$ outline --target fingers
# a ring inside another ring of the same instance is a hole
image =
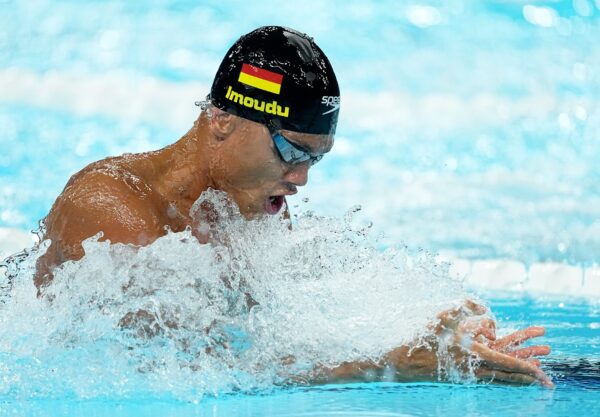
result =
[[[496,340],[495,323],[492,319],[476,316],[487,313],[487,308],[468,300],[459,308],[442,312],[438,316],[440,321],[437,326],[438,330],[454,329],[456,347],[462,349],[463,354],[469,351],[480,359],[482,365],[476,372],[477,377],[485,380],[503,383],[525,385],[536,383],[549,388],[555,387],[552,381],[540,368],[541,362],[536,357],[550,354],[550,347],[541,345],[522,348],[516,348],[525,341],[545,335],[545,329],[541,327],[529,327]]]
[[[485,368],[480,368],[475,372],[475,376],[479,379],[488,382],[504,383],[511,384],[526,385],[530,385],[536,383],[537,381],[533,376],[515,373],[510,373],[502,371],[496,370],[492,370]]]
[[[458,324],[458,320],[460,313],[457,309],[453,309],[449,310],[443,311],[436,316],[440,322],[439,324],[444,327],[449,327],[454,328]]]
[[[545,334],[545,327],[528,327],[528,328],[515,332],[509,335],[497,340],[494,342],[489,344],[490,347],[495,350],[503,351],[513,346],[519,345],[525,341],[535,337],[539,337]]]
[[[484,364],[495,371],[499,370],[511,373],[516,373],[528,375],[533,377],[545,386],[553,386],[552,382],[544,372],[533,364],[523,360],[493,350],[483,344],[476,342],[474,342],[471,347],[472,351],[477,354]]]
[[[472,300],[466,299],[464,302],[463,306],[467,308],[473,314],[478,315],[482,315],[486,313],[487,313],[487,309],[484,305],[473,302]]]
[[[510,352],[505,352],[507,355],[518,358],[529,358],[533,356],[541,356],[548,355],[552,349],[548,346],[544,345],[540,345],[538,346],[533,346],[525,348],[521,348]]]
[[[479,336],[482,336],[489,340],[494,341],[496,340],[495,327],[495,322],[487,317],[483,319],[478,319],[468,324],[461,328],[461,330],[472,333],[474,338],[479,338]]]
[[[482,327],[478,329],[473,333],[473,337],[477,338],[480,336],[482,336],[489,340],[494,341],[496,338],[495,331],[492,329]]]
[[[442,318],[442,317],[455,319],[459,316],[466,314],[470,316],[475,315],[481,315],[486,314],[488,310],[484,305],[478,304],[472,301],[467,299],[459,307],[443,311],[438,316],[438,318]]]
[[[470,349],[479,356],[482,361],[494,369],[499,369],[508,371],[526,373],[535,376],[538,370],[527,362],[505,354],[491,350],[491,349],[483,344],[474,341]]]
[[[461,322],[465,321],[466,318],[470,318],[474,316],[480,316],[488,312],[487,308],[470,300],[466,300],[459,307],[452,309],[443,311],[436,316],[440,321],[438,327],[455,329]],[[495,324],[491,319],[478,318],[477,320],[483,324],[481,326],[493,329],[494,333],[493,339],[489,330],[482,333],[485,337],[490,336],[489,340],[495,340]],[[474,325],[469,331],[471,332],[475,327]]]
[[[520,385],[531,385],[537,383],[548,388],[552,388],[555,386],[551,383],[544,383],[529,375],[506,372],[498,370],[492,370],[485,368],[479,368],[475,373],[476,377],[481,380],[496,383]]]

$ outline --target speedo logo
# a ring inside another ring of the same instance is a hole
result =
[[[252,108],[258,111],[283,117],[289,117],[289,106],[282,108],[282,106],[277,104],[277,101],[267,102],[243,95],[233,90],[230,85],[224,98],[249,108]]]
[[[323,104],[327,106],[333,106],[333,108],[321,114],[324,115],[334,112],[340,108],[340,96],[323,96],[322,99],[321,104]]]

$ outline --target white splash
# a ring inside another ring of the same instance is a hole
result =
[[[426,332],[427,325],[438,312],[467,297],[460,282],[448,278],[447,268],[435,263],[430,255],[411,256],[403,247],[379,251],[369,235],[370,226],[358,226],[353,219],[354,208],[343,218],[322,218],[310,212],[298,216],[291,231],[286,221],[276,215],[250,222],[244,220],[222,192],[205,192],[191,209],[199,226],[207,212],[218,219],[218,227],[211,227],[212,244],[201,245],[190,230],[167,234],[144,248],[98,241],[99,235],[84,242],[85,256],[79,261],[65,263],[55,271],[55,280],[38,299],[31,278],[36,258],[43,252],[47,241],[19,265],[20,270],[0,311],[0,397],[37,397],[160,396],[197,399],[204,394],[264,388],[287,382],[319,365],[333,366],[345,361],[369,358],[374,359]]]

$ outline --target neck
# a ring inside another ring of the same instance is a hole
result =
[[[167,201],[176,208],[179,214],[187,218],[191,207],[203,191],[213,186],[209,171],[207,148],[205,144],[208,131],[204,115],[197,120],[192,128],[176,143],[161,150],[157,154],[160,161],[160,174],[156,177],[155,189]]]

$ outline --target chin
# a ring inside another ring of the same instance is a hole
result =
[[[257,203],[251,205],[249,204],[240,205],[240,212],[243,217],[247,220],[251,220],[256,219],[262,217],[266,215],[264,207]]]
[[[236,200],[241,214],[248,220],[265,216],[273,216],[280,215],[284,210],[286,203],[285,195],[272,195],[264,196],[264,195],[251,200],[246,199],[243,201]]]

